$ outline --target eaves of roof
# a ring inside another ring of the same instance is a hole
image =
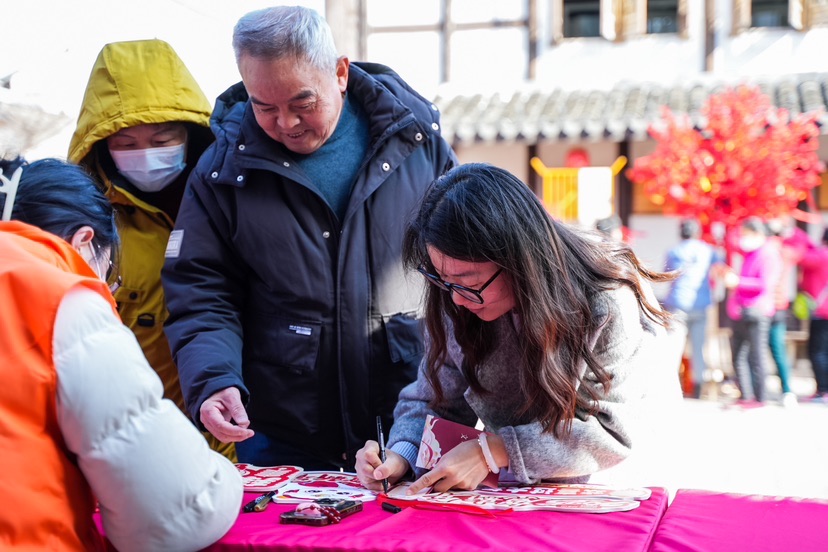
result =
[[[545,142],[570,141],[603,141],[646,140],[651,125],[658,126],[662,120],[662,108],[666,106],[675,114],[688,116],[694,126],[701,129],[706,123],[701,109],[710,95],[739,84],[755,85],[767,94],[775,106],[786,109],[792,114],[818,112],[822,133],[828,133],[828,73],[809,73],[731,82],[705,80],[691,81],[673,86],[649,83],[624,83],[607,90],[566,90],[561,88],[543,89],[523,89],[510,94],[441,94],[434,100],[441,112],[442,135],[454,145],[470,145],[476,143],[517,142],[531,145]]]

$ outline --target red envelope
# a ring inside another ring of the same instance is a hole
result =
[[[468,426],[429,415],[427,417],[417,459],[416,466],[425,469],[430,469],[434,467],[442,456],[450,450],[461,443],[470,440],[477,440],[479,435],[484,432]],[[494,488],[498,487],[499,475],[490,472],[480,485]]]

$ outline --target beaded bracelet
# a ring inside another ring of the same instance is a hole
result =
[[[490,450],[487,439],[487,433],[480,433],[478,438],[478,442],[481,448],[484,458],[489,469],[493,474],[499,474],[500,468],[496,463]]]

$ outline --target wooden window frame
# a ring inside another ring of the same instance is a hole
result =
[[[362,58],[366,58],[368,35],[373,34],[433,31],[438,33],[440,43],[439,78],[441,82],[451,81],[451,39],[453,34],[458,31],[514,28],[526,29],[526,34],[529,42],[527,50],[528,55],[526,73],[526,78],[532,80],[535,76],[535,69],[539,49],[537,43],[538,38],[537,25],[537,4],[539,0],[526,0],[526,17],[520,20],[492,21],[459,24],[451,21],[451,0],[442,0],[441,5],[440,22],[434,24],[411,26],[402,25],[396,26],[371,26],[367,24],[367,3],[361,0],[354,0],[360,3],[360,9],[362,25],[360,32],[362,38],[360,46]]]
[[[600,27],[599,36],[595,37],[568,37],[564,36],[564,0],[553,0],[551,4],[550,16],[551,18],[551,40],[553,44],[568,40],[585,39],[602,39],[610,41],[616,41],[619,37],[619,29],[621,0],[599,0],[599,9]]]
[[[828,171],[821,173],[821,182],[816,191],[817,201],[817,208],[821,211],[828,210]]]
[[[809,20],[808,14],[815,11],[810,4],[822,3],[817,0],[788,0],[788,23],[787,27],[795,30],[802,31],[806,30],[813,25]],[[736,35],[756,27],[752,27],[752,11],[751,0],[734,0],[733,7],[733,23],[732,34]],[[820,24],[824,24],[828,23],[828,16],[825,21]]]
[[[647,31],[647,0],[600,0],[601,26],[600,37],[593,37],[615,42],[649,35]],[[563,32],[564,28],[564,0],[553,0],[551,4],[551,35],[553,44],[563,41],[576,39],[576,37],[565,37]],[[681,38],[688,39],[688,0],[678,0],[677,11],[677,35]]]
[[[803,28],[805,30],[815,27],[828,26],[828,0],[803,0],[803,8],[802,12]]]
[[[670,34],[674,33],[647,33],[647,27],[648,15],[647,0],[616,0],[616,8],[618,15],[618,39],[625,39],[651,35]],[[684,39],[688,38],[688,26],[687,22],[688,6],[688,0],[678,0],[677,7],[677,30],[675,34]]]

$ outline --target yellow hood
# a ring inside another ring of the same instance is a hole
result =
[[[211,105],[187,68],[169,44],[160,39],[108,43],[98,55],[89,78],[76,128],[69,147],[68,161],[93,166],[91,156],[95,144],[123,128],[143,124],[177,121],[197,124],[209,129]]]

